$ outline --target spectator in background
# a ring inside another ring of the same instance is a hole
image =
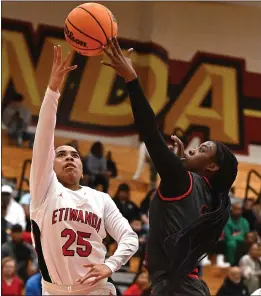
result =
[[[94,188],[99,185],[102,185],[102,191],[106,193],[107,193],[109,185],[109,178],[111,174],[111,173],[107,171],[107,161],[105,157],[104,156],[104,148],[101,142],[95,142],[91,147],[90,151],[87,156],[85,161],[89,177],[88,184],[89,187]]]
[[[228,272],[228,276],[225,279],[222,285],[218,291],[216,296],[249,296],[249,292],[247,288],[244,284],[242,280],[242,273],[239,267],[231,267]]]
[[[250,248],[248,254],[242,257],[239,263],[240,268],[241,267],[245,280],[245,284],[248,288],[249,292],[252,293],[256,290],[261,287],[261,262],[259,258],[261,256],[260,247],[258,244],[253,244]]]
[[[253,244],[258,242],[258,236],[256,232],[247,232],[245,236],[245,240],[239,243],[238,246],[236,250],[235,259],[235,265],[239,265],[239,262],[242,257],[248,253],[250,248]]]
[[[32,133],[28,132],[28,128],[31,122],[31,113],[27,107],[23,103],[24,97],[20,94],[16,94],[11,99],[6,107],[3,112],[3,122],[7,129],[8,136],[16,141],[16,146],[21,147],[24,141],[29,141],[29,147],[32,148],[34,139],[34,135]]]
[[[23,283],[21,279],[16,275],[16,270],[15,261],[12,257],[7,257],[2,260],[2,272],[1,277],[2,275],[1,282],[1,295],[7,295],[18,296],[22,295],[23,289]]]
[[[254,296],[261,296],[261,288],[259,289],[258,289],[251,294],[251,296],[253,295]]]
[[[1,202],[1,244],[3,244],[9,239],[9,235],[8,234],[11,229],[12,225],[5,219],[6,214],[8,205],[10,200],[8,195],[2,195]]]
[[[218,241],[215,245],[214,247],[209,254],[210,255],[216,254],[216,266],[220,268],[227,268],[231,266],[230,263],[226,262],[225,261],[225,256],[224,256],[226,252],[226,247],[224,237],[225,239],[224,231],[223,231]],[[209,256],[207,256],[201,261],[203,266],[206,266],[211,265],[212,262],[209,260]]]
[[[143,224],[143,228],[148,234],[149,228],[149,207],[151,199],[155,193],[156,189],[151,189],[146,195],[144,199],[142,201],[140,207],[141,216],[141,220]]]
[[[147,238],[147,233],[143,230],[142,225],[142,224],[141,220],[135,219],[130,222],[130,225],[135,232],[138,236],[139,240],[139,248],[136,254],[138,254],[140,255],[143,250],[144,250]]]
[[[108,151],[107,156],[107,171],[110,172],[110,176],[113,178],[116,178],[118,174],[118,172],[116,164],[113,160],[112,158],[112,154],[111,151]]]
[[[25,295],[28,296],[41,296],[42,294],[41,276],[41,273],[39,272],[35,274],[28,279],[25,288]]]
[[[242,217],[243,217],[248,221],[250,229],[250,231],[252,231],[256,230],[256,227],[257,219],[253,211],[254,201],[254,200],[250,198],[251,199],[245,199],[243,203],[243,210]]]
[[[224,229],[225,237],[226,253],[228,262],[232,265],[234,264],[235,260],[235,253],[238,246],[240,242],[244,241],[246,233],[249,232],[249,224],[246,219],[242,217],[242,206],[241,202],[235,202],[232,206],[231,214],[229,219]]]
[[[11,257],[15,259],[17,267],[17,272],[20,277],[25,281],[27,280],[29,275],[30,275],[38,268],[37,257],[34,248],[29,244],[23,242],[22,237],[22,227],[17,224],[12,226],[11,232],[11,236],[12,240],[7,242],[2,245],[2,258]]]
[[[260,237],[261,237],[261,194],[260,194],[255,203],[253,207],[253,211],[255,215],[257,220],[256,223],[256,229]]]
[[[23,230],[25,230],[26,226],[26,220],[25,213],[21,205],[15,201],[13,194],[13,190],[11,186],[7,185],[3,185],[2,188],[2,198],[4,198],[8,203],[6,211],[5,220],[12,224],[12,225],[17,224],[21,225]]]
[[[20,204],[22,206],[25,213],[26,221],[26,231],[29,232],[31,231],[30,213],[30,206],[31,196],[29,192],[27,193],[26,193],[21,197]]]
[[[143,170],[143,167],[146,162],[149,166],[150,172],[150,189],[155,189],[157,186],[157,175],[158,175],[154,165],[150,157],[144,142],[143,142],[140,144],[139,153],[136,171],[132,178],[134,180],[140,179],[139,178]]]
[[[139,274],[138,274],[134,280],[134,282],[123,294],[123,296],[142,296],[145,291],[150,287],[149,276],[147,272],[143,272]]]
[[[128,221],[130,223],[134,220],[140,220],[140,211],[137,205],[130,200],[130,189],[129,185],[125,183],[121,183],[118,187],[117,191],[114,197],[114,201],[116,205],[121,213]]]

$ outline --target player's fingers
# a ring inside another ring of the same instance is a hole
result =
[[[57,64],[60,66],[62,58],[62,54],[61,47],[62,46],[58,45],[57,50]]]
[[[83,283],[89,279],[92,278],[99,276],[100,275],[96,272],[97,273],[93,272],[91,273],[89,273],[84,277],[80,280],[80,283]]]
[[[100,275],[101,276],[98,276],[95,278],[96,279],[90,282],[90,286],[94,286],[96,283],[102,279],[104,278]]]
[[[67,64],[71,55],[71,52],[69,52],[66,57],[63,61],[61,65],[61,69],[63,69]]]
[[[120,46],[119,46],[117,38],[113,38],[113,44],[116,50],[119,55],[122,55],[122,52]]]
[[[113,64],[107,62],[101,61],[101,65],[102,64],[109,67],[114,68]]]
[[[62,74],[65,74],[76,69],[77,67],[77,65],[73,65],[75,66],[71,66],[66,68],[62,71]]]
[[[91,268],[94,267],[94,264],[84,264],[83,267],[87,268]]]
[[[184,145],[182,141],[176,136],[176,144],[177,142],[184,151]]]
[[[58,47],[54,46],[54,49],[53,54],[54,52],[53,60],[53,64],[56,64],[57,62],[57,48]]]
[[[172,134],[171,138],[174,142],[175,143],[179,145],[180,146],[182,147],[180,148],[184,148],[184,145],[182,141],[176,136],[173,136]]]
[[[112,54],[109,50],[104,47],[103,46],[103,50],[105,53],[112,61],[115,60],[114,56]]]
[[[175,148],[171,145],[168,145],[168,147],[171,151],[172,150]]]
[[[132,53],[134,50],[135,49],[131,48],[129,49],[128,50],[126,56],[129,58]]]
[[[110,39],[109,42],[109,44],[111,49],[113,53],[114,58],[119,58],[119,54],[115,46],[114,41],[113,43]]]

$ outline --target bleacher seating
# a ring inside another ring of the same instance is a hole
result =
[[[133,174],[136,168],[138,153],[137,149],[130,147],[112,145],[106,144],[105,147],[106,151],[112,151],[112,155],[117,164],[119,173],[119,178],[111,180],[109,192],[112,197],[114,195],[118,186],[122,182],[128,182],[132,190],[131,196],[132,200],[139,205],[148,190],[149,176],[148,168],[145,167],[144,172],[139,181],[135,181],[131,180]],[[5,135],[2,132],[2,171],[5,177],[16,177],[19,185],[24,160],[32,158],[32,150],[28,149],[23,149],[9,146]],[[226,274],[226,270],[211,266],[212,267],[204,267],[204,278],[208,284],[212,295],[214,295],[221,284]],[[260,172],[261,170],[261,165],[242,163],[240,163],[238,176],[235,185],[236,190],[235,195],[243,199],[245,191],[247,174],[249,170],[254,169]],[[82,155],[86,155],[89,150],[92,143],[88,141],[79,140],[80,152]],[[138,258],[133,258],[130,265],[130,270],[133,272],[137,271],[139,260]],[[55,139],[55,146],[61,145],[70,141],[70,139],[60,138],[61,137]],[[251,185],[260,191],[260,180],[257,179],[256,183]],[[29,177],[29,171],[25,173]],[[25,184],[24,190],[28,189]]]

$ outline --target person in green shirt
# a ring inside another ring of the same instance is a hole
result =
[[[224,231],[225,235],[226,253],[227,259],[228,261],[232,266],[235,262],[235,256],[237,247],[240,242],[244,241],[246,233],[250,231],[249,223],[246,219],[242,217],[242,206],[241,202],[237,202],[232,205],[232,207],[231,214],[229,220],[226,225]]]

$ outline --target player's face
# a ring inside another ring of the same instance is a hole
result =
[[[213,141],[209,141],[201,144],[198,148],[194,149],[190,149],[186,156],[185,164],[188,170],[204,175],[207,175],[207,173],[212,171],[213,172],[217,171],[220,167],[214,161],[216,153],[216,145]]]
[[[56,174],[58,179],[64,186],[69,185],[74,185],[79,184],[79,182],[82,176],[82,163],[78,152],[73,147],[69,146],[61,146],[56,149],[55,154],[54,166],[54,170]]]

